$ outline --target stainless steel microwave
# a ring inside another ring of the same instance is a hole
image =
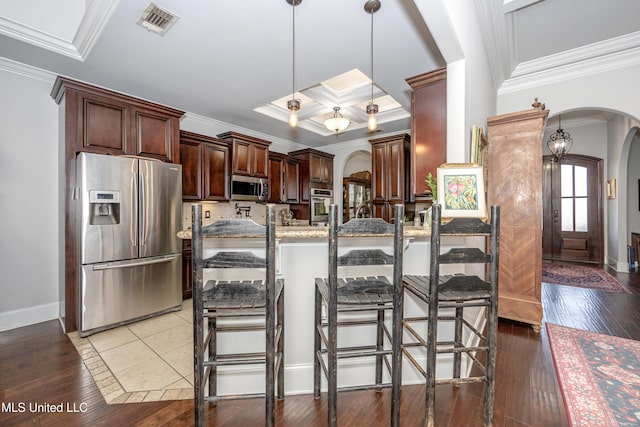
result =
[[[231,186],[231,200],[256,201],[266,201],[268,197],[268,179],[244,176],[240,175],[232,175]]]

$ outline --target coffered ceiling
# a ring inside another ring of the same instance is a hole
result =
[[[133,95],[246,129],[314,147],[371,136],[363,122],[363,104],[371,93],[366,83],[353,89],[367,95],[340,110],[352,120],[353,126],[338,136],[321,130],[322,118],[332,112],[331,104],[351,97],[343,94],[338,96],[319,84],[358,69],[366,81],[370,75],[370,16],[364,9],[365,0],[304,0],[296,9],[296,91],[309,90],[301,109],[301,117],[314,118],[316,131],[302,126],[292,130],[282,118],[287,116],[286,102],[292,91],[292,7],[284,0],[155,0],[156,4],[179,17],[167,34],[160,36],[136,24],[140,16],[149,4],[149,0],[5,0],[0,3],[0,58],[0,67],[13,67],[14,61]],[[537,78],[560,78],[568,67],[598,58],[615,58],[616,53],[638,51],[640,44],[640,3],[636,0],[468,0],[470,8],[476,6],[497,90],[507,91],[520,85],[534,84]],[[409,129],[410,89],[405,79],[446,65],[416,5],[423,0],[381,0],[383,6],[374,16],[374,65],[375,95],[381,108],[379,131],[384,133]]]

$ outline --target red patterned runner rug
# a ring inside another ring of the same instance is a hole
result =
[[[547,323],[546,327],[557,375],[570,425],[576,427],[640,426],[640,342]]]
[[[542,282],[563,285],[601,290],[612,292],[621,292],[630,293],[630,291],[621,284],[618,280],[608,273],[600,268],[571,264],[552,263],[543,261],[542,268]]]

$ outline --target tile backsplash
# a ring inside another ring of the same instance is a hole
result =
[[[260,203],[245,201],[233,202],[223,202],[219,203],[213,202],[198,202],[202,205],[203,215],[203,225],[205,226],[219,219],[232,218],[248,218],[252,219],[259,224],[265,224],[266,220],[265,214],[266,212],[265,205]],[[183,202],[182,208],[183,216],[183,229],[190,229],[192,225],[191,210],[194,203],[190,202]],[[288,204],[278,204],[276,207],[276,224],[281,226],[281,211],[290,209]],[[237,214],[236,204],[240,209],[240,215]],[[209,218],[205,217],[207,212],[209,212]],[[244,216],[247,211],[249,216]]]

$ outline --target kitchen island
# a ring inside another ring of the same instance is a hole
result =
[[[290,394],[312,393],[313,389],[313,346],[314,278],[326,277],[328,268],[328,227],[281,226],[276,228],[276,275],[285,280],[285,393]],[[405,226],[404,274],[428,274],[429,266],[430,232],[421,227]],[[220,369],[218,379],[220,394],[230,394],[256,392],[264,389],[264,370],[258,366]],[[372,382],[374,373],[372,368],[374,360],[359,360],[348,359],[339,361],[339,385],[354,385]],[[260,255],[264,255],[264,246],[255,239],[247,238],[204,238],[203,258],[211,257],[220,250],[251,250]],[[264,350],[264,333],[257,332],[229,336],[219,335],[219,350],[226,352]],[[341,240],[341,246],[345,251],[356,248],[375,247],[392,254],[392,238],[352,236]],[[340,331],[337,344],[348,342],[353,346],[375,341],[375,329],[369,326],[359,326]],[[345,275],[391,275],[392,266],[343,267]],[[420,383],[424,380],[405,359],[403,366],[403,384]],[[204,270],[204,282],[213,278],[229,280],[247,278],[219,270]],[[426,306],[408,297],[405,300],[405,315],[420,315],[426,312]],[[439,363],[438,375],[447,375],[447,365],[451,362],[444,357]],[[451,328],[445,324],[438,330],[441,336],[452,334]],[[478,313],[468,321],[477,326],[483,317]],[[191,237],[191,230],[184,230],[178,235],[186,240]],[[443,247],[454,242],[445,241]]]

